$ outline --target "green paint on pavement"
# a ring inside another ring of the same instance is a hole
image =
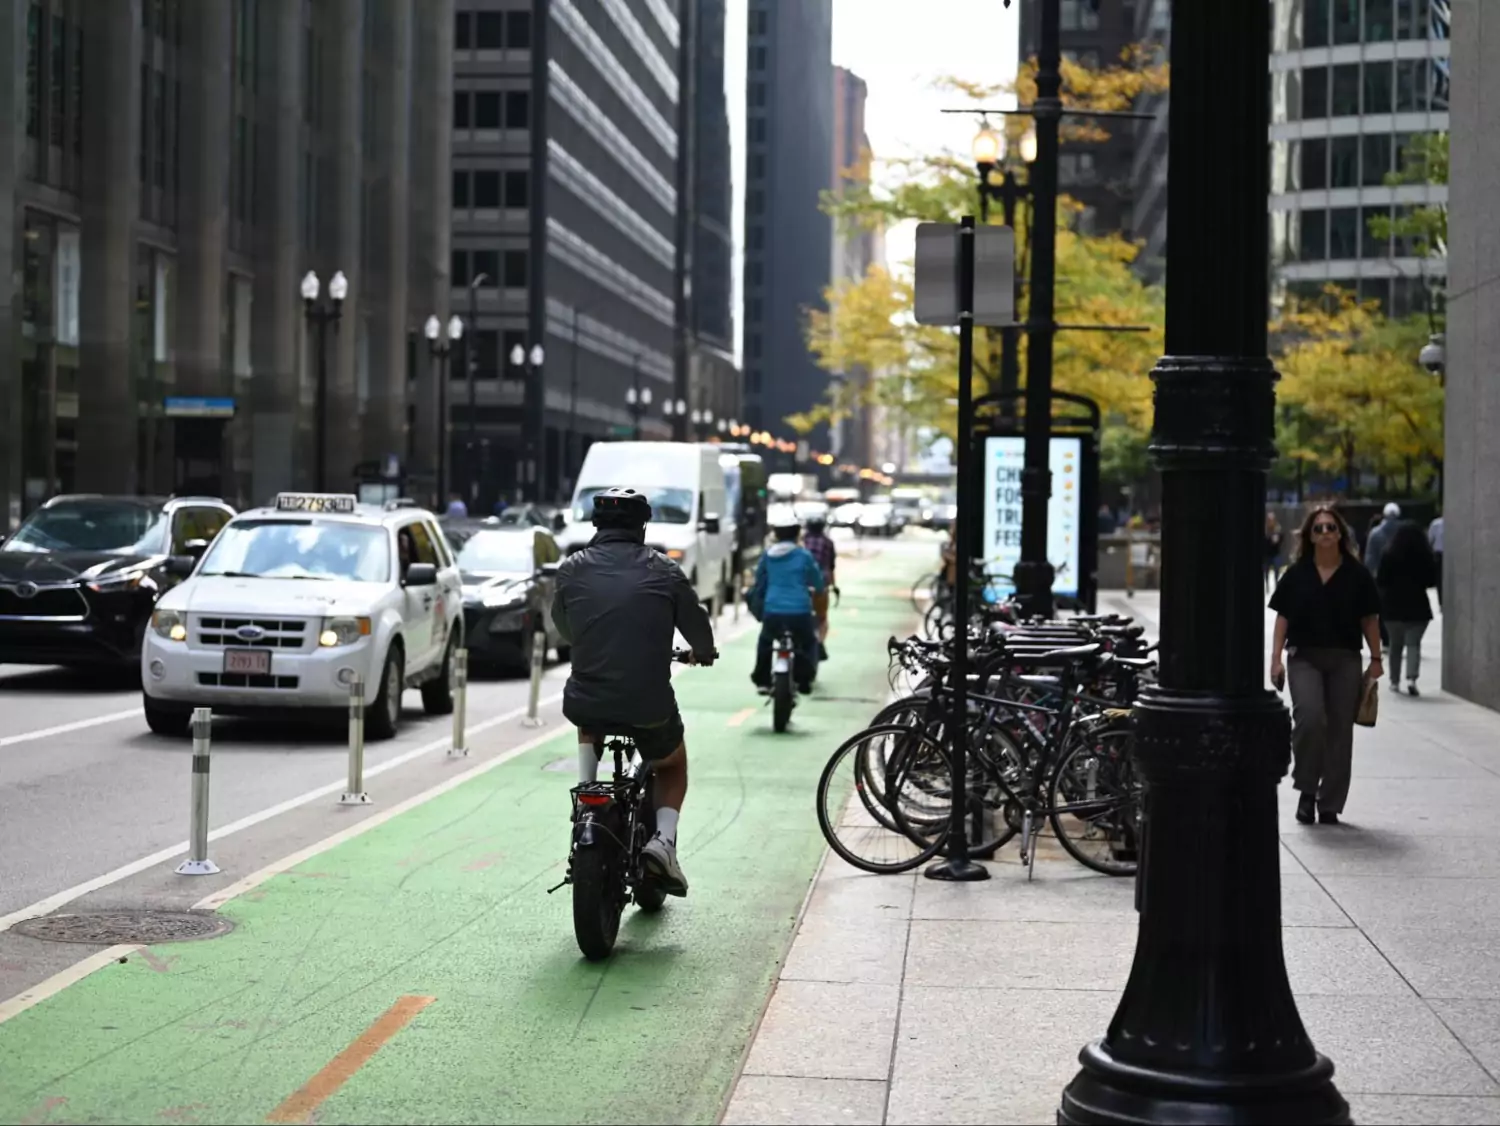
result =
[[[224,908],[238,928],[221,940],[173,946],[165,973],[138,957],[106,968],[0,1027],[0,1123],[258,1123],[351,1043],[403,994],[437,997],[316,1112],[319,1123],[621,1123],[712,1122],[717,1118],[824,848],[813,812],[815,779],[837,742],[868,719],[884,696],[885,638],[912,623],[900,583],[915,576],[915,560],[879,558],[840,569],[844,593],[816,696],[797,708],[792,733],[774,735],[767,707],[732,729],[728,718],[759,702],[748,681],[754,632],[730,645],[715,668],[686,670],[677,682],[691,753],[691,786],[681,827],[682,857],[693,891],[654,918],[628,911],[615,957],[603,966],[583,962],[572,938],[570,889],[544,894],[564,876],[571,776],[544,768],[573,749],[570,727],[542,746],[271,881]]]

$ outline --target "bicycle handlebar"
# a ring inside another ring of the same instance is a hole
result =
[[[705,659],[699,655],[695,661],[695,652],[690,649],[674,649],[672,653],[672,661],[676,663],[689,664],[697,664],[704,667],[710,666],[719,658],[719,651],[715,650]]]

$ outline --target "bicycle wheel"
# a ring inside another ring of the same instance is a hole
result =
[[[785,732],[788,726],[793,706],[793,689],[791,673],[774,673],[772,690],[773,704],[773,730],[778,733]]]
[[[600,961],[610,956],[617,940],[624,900],[616,851],[612,844],[600,844],[574,852],[572,867],[573,912],[575,937],[584,957],[591,961]]]
[[[1137,871],[1142,808],[1142,788],[1130,756],[1131,730],[1115,728],[1075,739],[1053,773],[1048,793],[1049,821],[1060,845],[1078,862],[1095,871],[1112,876],[1134,875]]]
[[[1013,838],[1020,829],[1014,815],[1019,803],[1016,794],[1023,789],[1026,776],[1023,756],[1005,734],[996,727],[971,722],[968,733],[966,804],[968,850],[972,856],[991,856]],[[920,845],[930,844],[935,839],[946,839],[951,830],[951,777],[943,776],[941,793],[933,788],[919,820],[912,816],[913,803],[907,801],[891,808],[891,814],[900,830]],[[947,733],[942,723],[927,727],[926,736],[942,748],[946,760],[949,754]]]
[[[936,856],[947,838],[944,832],[934,832],[932,840],[919,844],[870,815],[867,798],[871,770],[879,770],[883,787],[880,799],[888,811],[912,803],[910,817],[923,822],[935,786],[946,786],[949,769],[946,756],[936,742],[909,726],[889,725],[865,730],[848,739],[831,756],[820,777],[817,789],[817,812],[820,829],[832,850],[850,865],[875,874],[893,874],[911,870]]]
[[[934,598],[934,590],[940,578],[939,573],[934,572],[922,576],[912,585],[910,597],[914,610],[921,614]]]

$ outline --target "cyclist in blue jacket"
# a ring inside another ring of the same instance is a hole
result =
[[[772,645],[783,630],[789,630],[796,646],[794,674],[799,691],[810,694],[818,663],[818,639],[812,592],[821,593],[826,589],[822,569],[813,555],[798,543],[801,524],[786,518],[774,525],[775,542],[763,553],[758,565],[747,603],[762,623],[752,681],[764,691],[770,688]]]

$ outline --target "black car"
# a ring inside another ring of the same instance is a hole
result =
[[[548,648],[557,648],[559,657],[565,659],[568,652],[551,619],[554,579],[542,568],[561,559],[562,553],[551,533],[538,526],[509,526],[481,521],[444,521],[444,531],[454,548],[464,593],[465,635],[471,666],[523,671],[529,668],[534,635],[538,628],[545,631]]]
[[[159,595],[191,572],[196,559],[235,513],[223,500],[205,497],[162,498],[67,495],[53,498],[29,516],[0,547],[0,663],[59,665],[131,665],[139,660],[141,640]]]

